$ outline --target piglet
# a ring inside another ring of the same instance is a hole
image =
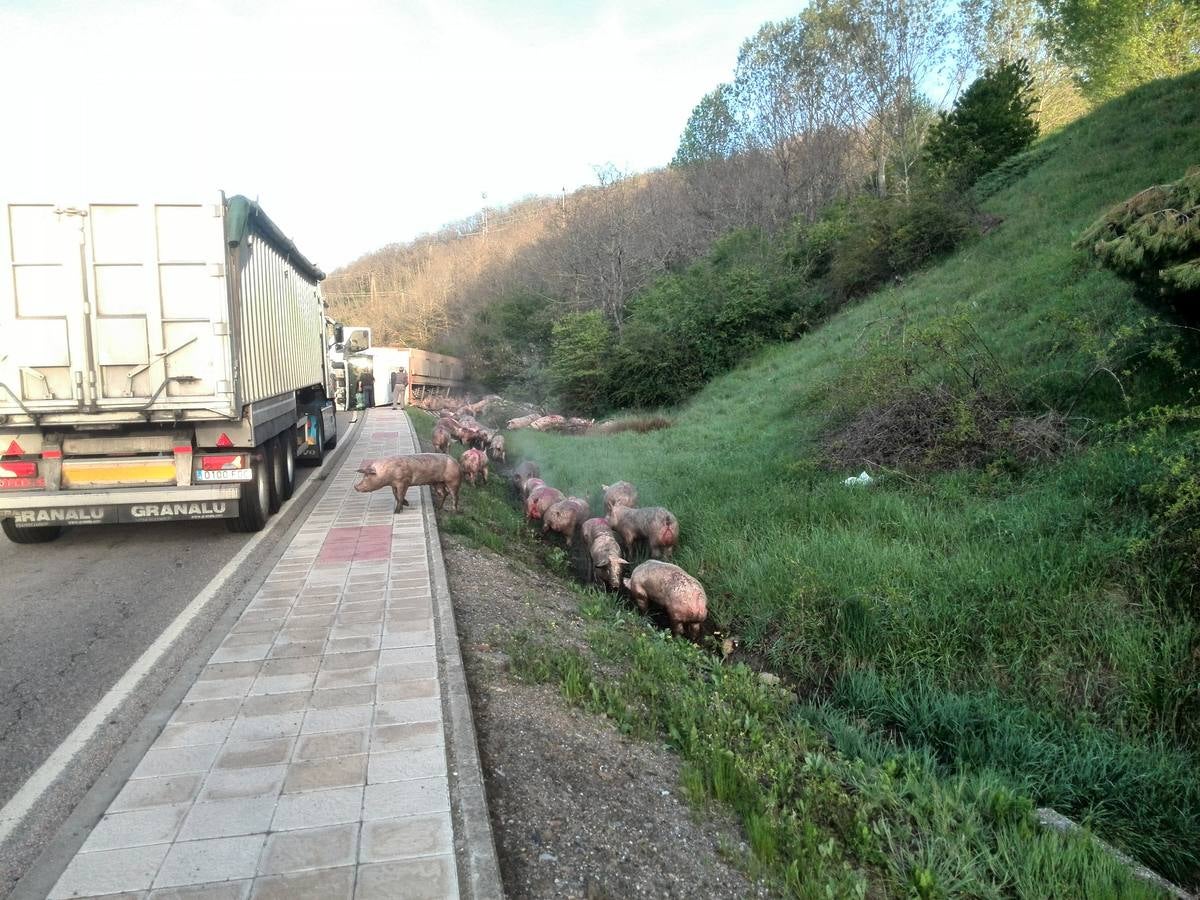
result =
[[[558,502],[548,508],[543,515],[543,533],[552,530],[564,536],[568,547],[572,546],[575,532],[578,525],[590,517],[590,510],[586,501],[581,498],[572,496]]]
[[[486,485],[488,478],[488,462],[486,454],[478,449],[468,449],[462,453],[459,462],[467,479],[472,485],[476,485],[478,476],[482,475],[483,481]]]
[[[650,553],[655,558],[663,557],[670,558],[679,536],[679,526],[676,517],[666,509],[661,507],[630,508],[619,503],[608,512],[607,521],[620,537],[627,551],[632,553],[636,541],[643,539],[647,542]]]
[[[614,506],[619,504],[634,509],[637,505],[637,490],[634,485],[626,481],[618,481],[611,485],[601,485],[604,493],[604,503],[606,513],[612,510]]]
[[[614,591],[619,589],[623,573],[623,567],[629,563],[624,558],[614,533],[604,518],[596,517],[587,520],[582,524],[580,530],[590,559],[592,580],[607,586]]]
[[[527,497],[525,507],[527,520],[541,519],[546,511],[556,503],[564,498],[562,492],[554,488],[546,486],[541,486],[533,490]]]
[[[452,494],[454,501],[454,509],[458,511],[458,500],[462,477],[462,471],[458,462],[448,455],[436,452],[384,458],[356,471],[365,477],[354,487],[357,492],[370,492],[390,485],[396,501],[395,513],[399,514],[406,503],[405,495],[407,490],[412,485],[430,485],[432,489],[441,499],[439,506],[444,506],[446,494]]]
[[[685,632],[694,640],[700,639],[701,625],[707,618],[707,601],[704,589],[700,582],[676,565],[653,560],[642,563],[634,569],[630,578],[624,579],[623,583],[641,610],[646,612],[651,601],[665,610],[674,635],[680,636]]]

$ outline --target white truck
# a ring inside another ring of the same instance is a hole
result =
[[[390,378],[392,373],[402,368],[407,372],[409,379],[409,396],[414,399],[441,394],[461,393],[465,385],[465,365],[460,358],[411,347],[376,346],[372,340],[372,329],[368,326],[350,325],[339,326],[338,339],[330,348],[329,357],[344,408],[355,408],[360,385],[370,388],[371,406],[384,406],[391,403]]]
[[[0,529],[16,543],[38,543],[56,539],[64,526],[221,518],[235,531],[258,531],[293,491],[297,456],[320,461],[337,439],[321,270],[307,259],[252,200],[220,195],[203,202],[101,202],[74,206],[0,200]]]

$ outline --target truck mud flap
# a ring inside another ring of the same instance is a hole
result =
[[[142,502],[131,504],[86,505],[37,509],[6,509],[0,506],[0,519],[11,518],[16,527],[43,527],[51,525],[75,526],[126,523],[159,522],[235,518],[238,514],[238,500],[209,500],[200,502],[179,501],[158,503]]]

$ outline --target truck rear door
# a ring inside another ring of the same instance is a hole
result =
[[[38,413],[227,408],[232,401],[228,298],[226,290],[222,204],[98,203],[78,205],[3,203],[0,211],[0,412],[13,405]]]

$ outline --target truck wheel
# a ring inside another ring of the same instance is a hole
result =
[[[262,529],[270,517],[272,469],[271,463],[273,455],[270,450],[271,442],[269,441],[257,447],[252,464],[253,480],[240,486],[239,511],[238,517],[226,520],[228,530],[239,533],[256,532]]]
[[[296,448],[293,435],[285,432],[279,439],[279,448],[284,462],[284,486],[283,499],[287,500],[293,496],[295,488]]]
[[[324,445],[328,449],[332,449],[336,447],[338,440],[336,414],[333,420],[333,432],[329,435],[327,440]]]
[[[63,530],[62,526],[42,526],[22,528],[17,528],[12,518],[0,519],[0,529],[9,540],[18,544],[31,544],[46,543],[57,539],[61,534]]]
[[[278,511],[284,499],[284,484],[285,478],[283,454],[280,440],[278,436],[266,442],[265,449],[267,453],[268,465],[270,475],[269,506],[270,512],[274,513]]]

